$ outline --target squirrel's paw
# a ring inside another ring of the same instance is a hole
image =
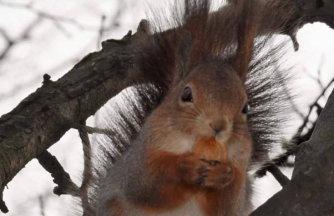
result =
[[[208,164],[208,166],[205,171],[201,176],[201,178],[199,178],[197,183],[201,186],[218,188],[222,188],[228,185],[233,180],[234,174],[233,169],[230,163],[228,162],[223,162],[212,160],[207,160],[202,158],[200,160],[207,164]]]
[[[207,160],[199,157],[193,154],[188,154],[181,158],[179,164],[179,168],[181,172],[181,179],[185,182],[189,184],[195,184],[199,186],[206,187],[212,187],[221,188],[227,185],[232,181],[233,177],[233,169],[229,163],[223,163],[219,161],[211,160]]]

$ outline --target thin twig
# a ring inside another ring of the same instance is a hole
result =
[[[107,135],[111,134],[111,135],[113,134],[111,130],[107,129],[92,127],[86,125],[82,125],[78,123],[74,122],[68,120],[68,123],[71,128],[79,130],[83,130],[85,132],[89,134],[94,134],[94,133]]]
[[[3,199],[3,193],[0,193],[0,208],[1,212],[6,213],[8,212],[8,209]],[[3,191],[2,189],[1,191]]]
[[[54,193],[58,195],[66,194],[70,194],[74,196],[79,196],[80,198],[80,193],[79,189],[75,183],[71,180],[70,176],[63,168],[56,158],[56,157],[52,156],[47,150],[37,157],[37,159],[44,169],[49,172],[54,179],[53,182],[59,185],[54,188]]]
[[[80,23],[74,19],[69,18],[53,14],[46,13],[46,12],[33,7],[33,5],[31,4],[22,4],[0,1],[1,6],[13,7],[18,8],[23,8],[28,10],[36,14],[37,16],[53,21],[55,25],[59,28],[64,29],[61,27],[61,23],[67,23],[75,26],[80,29],[85,30],[92,31],[96,31],[100,30],[96,27],[89,25]],[[114,29],[115,25],[110,28],[105,28],[105,31],[109,31],[113,29]]]
[[[98,34],[97,45],[97,49],[100,49],[101,43],[103,37],[104,29],[104,25],[106,17],[107,16],[103,15],[101,17],[101,23],[100,28]]]
[[[268,170],[275,178],[280,184],[283,187],[290,181],[281,171],[277,166],[273,165],[268,168]]]
[[[39,17],[38,17],[25,28],[22,32],[20,36],[16,39],[11,39],[2,28],[0,31],[1,33],[7,41],[7,43],[4,49],[0,55],[0,61],[2,61],[7,55],[13,46],[24,41],[28,39],[30,34],[38,25],[41,21],[42,19]]]
[[[43,196],[39,196],[40,211],[41,216],[45,216],[44,210],[45,206],[44,203]]]
[[[93,176],[92,170],[91,151],[91,146],[88,134],[85,130],[81,129],[79,129],[79,135],[82,141],[83,146],[84,162],[84,167],[82,184],[80,188],[81,194],[82,206],[84,211],[90,206],[89,203],[88,187],[91,180]],[[85,216],[85,212],[84,213]]]
[[[323,90],[321,93],[316,99],[310,106],[309,111],[303,122],[303,123],[299,128],[298,130],[300,134],[301,134],[304,129],[309,121],[309,118],[311,113],[313,109],[313,108],[317,107],[318,102],[321,97],[323,97],[328,88],[331,86],[334,81],[334,77],[329,83]]]
[[[264,163],[262,167],[256,171],[255,176],[260,177],[262,177],[267,174],[265,173],[271,169],[276,169],[272,167],[274,166],[281,165],[285,164],[289,156],[294,155],[296,152],[300,144],[308,140],[311,136],[315,127],[316,123],[313,123],[312,127],[303,135],[302,134],[306,126],[309,121],[309,118],[311,113],[314,108],[317,108],[317,115],[319,116],[322,110],[322,108],[318,103],[319,99],[324,96],[324,95],[327,90],[332,84],[334,81],[334,77],[310,106],[310,109],[302,124],[298,129],[296,133],[291,140],[292,147],[290,144],[286,152],[269,161],[265,163]]]

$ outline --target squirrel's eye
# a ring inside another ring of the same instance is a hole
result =
[[[192,92],[190,87],[185,87],[182,92],[181,95],[181,100],[184,102],[193,102]]]
[[[242,110],[243,115],[244,114],[247,114],[249,110],[250,107],[249,106],[248,102],[246,102]]]

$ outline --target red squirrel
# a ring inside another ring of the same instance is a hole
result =
[[[281,111],[279,107],[283,97],[280,85],[286,78],[273,75],[278,71],[271,71],[270,60],[277,52],[262,54],[266,43],[269,39],[265,37],[255,40],[258,33],[257,22],[260,18],[260,9],[254,6],[255,1],[247,0],[234,1],[217,12],[211,14],[211,0],[184,0],[184,6],[175,5],[175,28],[161,32],[157,32],[143,39],[136,46],[134,61],[137,68],[146,72],[150,85],[137,87],[138,102],[133,102],[133,106],[139,106],[134,114],[123,113],[121,127],[128,135],[129,140],[121,138],[127,147],[123,154],[113,153],[114,162],[104,162],[105,170],[98,176],[93,189],[92,215],[107,216],[142,216],[146,215],[169,216],[241,216],[248,215],[252,210],[251,198],[252,192],[251,179],[248,174],[252,163],[261,159],[273,145],[275,135],[279,130],[280,120],[273,121],[273,114],[277,114]],[[112,138],[114,147],[121,146],[116,138]]]

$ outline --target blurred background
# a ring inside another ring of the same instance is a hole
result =
[[[66,73],[81,59],[90,52],[98,51],[101,47],[101,41],[112,38],[120,39],[130,30],[135,31],[140,20],[144,18],[148,5],[161,6],[164,0],[68,0],[64,1],[54,0],[0,0],[0,116],[10,111],[24,98],[41,86],[43,74],[48,73],[54,81]],[[282,140],[290,138],[297,130],[310,112],[310,120],[305,130],[311,127],[317,116],[315,109],[310,110],[311,105],[324,105],[332,87],[331,83],[334,76],[334,31],[323,24],[316,23],[304,26],[297,34],[297,39],[300,45],[297,53],[290,47],[279,63],[284,67],[292,67],[293,79],[291,85],[293,98],[290,102],[293,106],[294,118],[289,124],[288,136],[282,136]],[[8,216],[50,216],[71,215],[73,208],[73,199],[69,196],[57,196],[52,193],[54,185],[51,176],[40,166],[36,160],[32,160],[8,185],[4,193],[4,199],[9,209]],[[76,131],[69,131],[58,143],[51,147],[50,152],[55,155],[75,182],[80,184],[80,177],[83,166],[81,142]],[[257,180],[255,184],[255,192],[254,203],[257,207],[281,188],[269,173],[266,177]],[[293,169],[289,166],[281,170],[290,177]],[[95,121],[93,116],[89,121],[93,126]],[[286,37],[280,36],[278,41]],[[293,157],[290,162],[293,163]]]

